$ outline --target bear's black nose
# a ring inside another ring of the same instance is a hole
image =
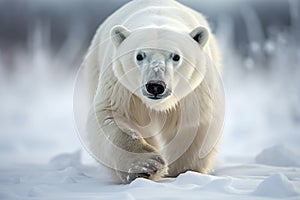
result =
[[[162,81],[150,81],[146,84],[146,88],[147,92],[155,96],[156,98],[156,96],[164,93],[166,86],[166,84]]]

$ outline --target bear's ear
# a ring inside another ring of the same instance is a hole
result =
[[[201,47],[204,47],[206,44],[208,40],[209,36],[208,30],[204,27],[196,27],[190,34],[190,35],[196,42],[200,44]]]
[[[118,25],[113,27],[110,33],[112,41],[115,46],[116,47],[117,47],[129,36],[131,32],[128,29],[121,25]]]

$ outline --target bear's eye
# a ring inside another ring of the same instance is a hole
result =
[[[174,54],[172,59],[174,60],[172,61],[178,62],[180,60],[180,56],[178,54]]]
[[[140,53],[138,54],[137,54],[136,58],[138,61],[142,61],[144,58],[144,56]]]

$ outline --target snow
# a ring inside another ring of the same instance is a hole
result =
[[[293,152],[286,147],[281,145],[278,145],[271,147],[264,150],[258,155],[257,155],[255,159],[257,163],[268,165],[279,166],[295,166],[300,167],[300,154],[297,154]]]
[[[291,168],[277,167],[254,164],[251,166],[224,167],[216,171],[214,175],[206,175],[189,171],[180,175],[176,178],[166,178],[156,182],[142,178],[138,178],[130,184],[117,184],[108,181],[106,173],[97,166],[89,165],[81,163],[81,153],[78,151],[71,154],[62,154],[55,157],[47,164],[43,165],[24,165],[12,166],[8,168],[0,167],[0,199],[64,199],[170,199],[199,199],[199,197],[218,200],[226,198],[234,200],[237,199],[254,199],[258,197],[269,199],[283,198],[288,199],[295,200],[300,198],[300,168]],[[269,174],[272,170],[276,172],[273,174]]]
[[[255,195],[261,196],[276,197],[278,198],[283,197],[295,196],[299,195],[299,189],[297,193],[297,190],[294,184],[290,181],[288,179],[285,175],[281,174],[274,174],[267,178],[261,183],[259,185],[255,191],[252,193]]]

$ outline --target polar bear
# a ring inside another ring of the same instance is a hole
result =
[[[88,84],[89,111],[86,124],[86,134],[83,139],[89,153],[105,166],[110,169],[114,178],[123,183],[129,183],[135,179],[140,177],[157,180],[163,177],[174,177],[183,172],[191,170],[207,174],[212,168],[214,159],[221,134],[224,114],[223,109],[223,93],[220,77],[221,70],[220,59],[214,37],[205,18],[199,13],[173,0],[133,0],[112,14],[98,29],[82,65]]]

